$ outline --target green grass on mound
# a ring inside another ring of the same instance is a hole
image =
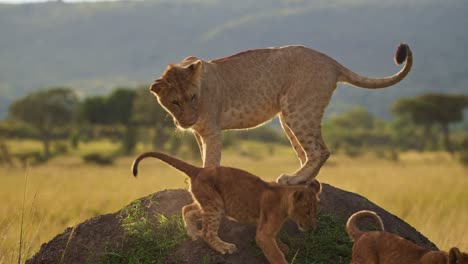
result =
[[[121,252],[107,252],[99,264],[140,264],[151,263],[160,264],[164,263],[169,254],[179,243],[185,239],[185,228],[181,216],[177,215],[167,218],[163,214],[148,215],[144,212],[141,206],[141,201],[137,200],[128,206],[125,210],[121,220],[122,226],[127,235],[123,251]],[[150,217],[155,217],[157,221],[150,221]]]
[[[337,264],[342,263],[350,263],[351,259],[352,243],[345,231],[345,222],[332,215],[321,215],[319,214],[317,218],[317,226],[316,231],[305,233],[304,238],[299,239],[290,237],[285,234],[281,234],[282,241],[289,245],[290,247],[289,255],[287,256],[288,262],[296,264],[324,264],[333,263]]]
[[[103,264],[129,264],[164,263],[169,254],[186,238],[184,225],[181,216],[175,215],[169,218],[159,214],[153,216],[158,221],[150,221],[148,216],[141,207],[141,201],[136,201],[126,208],[121,220],[122,226],[127,234],[127,238],[124,248],[122,252],[110,252],[106,253],[104,258],[98,263]],[[281,234],[282,240],[290,246],[290,252],[288,256],[288,262],[297,264],[308,263],[349,263],[351,258],[351,252],[352,244],[345,231],[344,226],[344,222],[331,215],[318,215],[317,224],[317,229],[313,232],[305,233],[304,238],[296,238],[290,237],[285,233]],[[257,247],[257,254],[263,254],[261,250]],[[205,260],[204,263],[209,263],[209,260]],[[252,246],[256,246],[254,241]]]

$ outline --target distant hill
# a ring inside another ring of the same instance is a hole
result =
[[[409,96],[429,91],[468,93],[468,53],[464,51],[468,45],[467,19],[464,0],[432,1],[415,0],[411,1],[396,0],[384,1],[368,0],[352,1],[340,0],[302,1],[298,0],[254,1],[243,0],[233,1],[188,1],[153,1],[90,3],[67,4],[58,2],[16,5],[0,4],[0,117],[5,116],[8,105],[15,99],[29,92],[46,86],[65,85],[73,87],[82,95],[105,93],[116,87],[150,82],[157,77],[168,63],[178,61],[191,54],[207,60],[224,56],[247,49],[294,44],[301,44],[326,53],[354,71],[374,77],[387,76],[399,70],[393,63],[392,57],[396,47],[400,42],[408,42],[414,53],[415,64],[411,73],[402,83],[392,88],[377,91],[349,88],[338,88],[328,112],[338,112],[355,105],[364,106],[379,116],[388,118],[390,105],[396,98]]]

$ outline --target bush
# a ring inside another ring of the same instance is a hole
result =
[[[137,132],[136,128],[129,126],[126,130],[122,140],[122,148],[123,154],[127,155],[132,153],[136,146],[137,142]]]
[[[468,166],[468,135],[466,135],[463,139],[463,140],[460,145],[461,150],[460,153],[459,159],[461,163],[465,166]]]
[[[256,141],[270,143],[279,143],[287,145],[289,142],[285,134],[281,130],[273,128],[271,126],[263,125],[265,126],[258,127],[254,129],[246,130],[240,130],[235,132],[234,136],[237,140],[239,139]]]
[[[462,165],[467,166],[468,166],[468,150],[464,150],[460,152],[460,156],[459,159],[462,164]]]
[[[343,148],[345,155],[346,155],[353,158],[356,157],[357,157],[363,154],[363,152],[361,148],[351,146],[347,145],[346,144]]]
[[[11,166],[12,164],[13,166],[12,156],[9,150],[7,145],[1,142],[0,143],[0,164],[6,164]]]
[[[77,132],[71,134],[69,140],[70,140],[70,144],[73,150],[74,149],[78,149],[80,138],[80,137],[79,133],[75,133]]]
[[[81,158],[83,159],[85,163],[92,163],[100,165],[109,165],[113,163],[114,159],[114,157],[109,155],[105,155],[98,153],[90,153],[85,155]]]
[[[176,155],[180,148],[182,144],[182,140],[180,136],[177,135],[172,137],[171,138],[168,143],[169,146],[168,147],[169,153],[172,155]]]
[[[399,154],[396,150],[392,149],[375,148],[373,151],[376,157],[380,158],[381,159],[386,159],[394,161],[398,161],[399,159]]]
[[[20,162],[21,163],[23,167],[25,167],[29,165],[38,165],[46,162],[49,160],[50,156],[48,157],[40,152],[41,151],[30,151],[28,152],[18,153],[14,155]]]
[[[54,154],[56,154],[60,155],[65,154],[68,152],[68,148],[67,144],[58,142],[53,145]]]

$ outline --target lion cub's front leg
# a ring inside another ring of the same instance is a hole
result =
[[[273,217],[266,217],[268,213],[262,213],[257,228],[256,240],[257,244],[262,250],[264,254],[268,260],[270,264],[287,264],[285,256],[290,249],[283,243],[282,243],[278,237],[278,233],[281,227],[282,223],[284,219],[277,218]]]
[[[287,244],[283,243],[279,237],[279,235],[277,235],[276,240],[276,242],[278,246],[285,256],[288,255],[289,251],[289,246]]]
[[[203,143],[203,167],[220,166],[221,158],[222,147],[221,134],[221,130],[218,130],[213,132],[201,135]]]

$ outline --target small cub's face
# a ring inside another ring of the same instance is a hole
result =
[[[468,264],[468,254],[466,253],[461,252],[458,248],[454,247],[450,249],[449,254],[449,264]]]
[[[200,76],[202,65],[201,61],[198,60],[186,66],[169,65],[166,69],[161,78],[155,81],[150,87],[151,92],[157,97],[158,101],[165,110],[172,115],[175,123],[178,127],[189,128],[197,122],[198,118],[199,103],[200,83]]]
[[[316,229],[316,219],[317,207],[319,200],[319,195],[321,191],[320,183],[317,182],[319,186],[309,187],[298,190],[291,194],[290,201],[289,216],[298,226],[301,231],[308,231]]]

